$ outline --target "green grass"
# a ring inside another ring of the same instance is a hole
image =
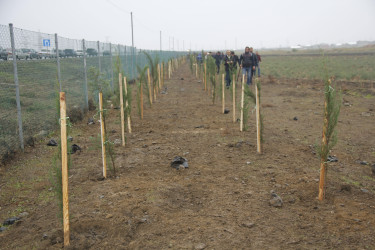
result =
[[[323,74],[326,70],[324,67],[324,60],[326,60],[327,70],[329,76],[334,76],[339,80],[353,80],[357,81],[366,80],[375,80],[375,55],[330,55],[324,56],[300,55],[279,56],[273,55],[271,56],[263,56],[261,64],[261,70],[263,75],[271,75],[275,77],[292,78],[322,79]]]

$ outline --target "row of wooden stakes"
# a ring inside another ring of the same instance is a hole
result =
[[[67,130],[66,103],[66,99],[65,92],[60,92],[60,108],[61,142],[61,152],[62,174],[63,211],[64,246],[70,246],[70,233],[69,210],[68,185],[68,159]],[[103,177],[107,178],[106,154],[105,141],[106,143],[105,132],[103,101],[103,95],[101,91],[99,94],[99,106],[100,122],[101,142],[103,169]],[[125,87],[125,95],[127,95],[127,78],[120,73],[119,76],[119,84],[120,100],[121,130],[122,146],[125,146],[125,121],[123,92],[122,88]],[[164,84],[164,79],[165,73],[163,64],[158,64],[158,84],[153,84],[155,87],[152,87],[149,68],[148,71],[148,83],[150,104],[151,103],[156,100],[156,95],[162,88]],[[169,80],[173,72],[181,64],[181,60],[176,58],[169,60],[167,65],[168,69],[167,75]],[[128,133],[132,133],[131,124],[131,116],[127,115],[127,121]],[[143,119],[143,102],[142,83],[141,86],[141,119]],[[125,101],[125,109],[127,109],[129,104],[127,98]]]
[[[258,87],[259,78],[255,78],[255,86],[256,106],[255,105],[256,112],[256,117],[257,139],[257,153],[261,154],[262,152],[261,136],[260,109],[260,95]],[[244,126],[244,112],[243,114],[244,106],[245,79],[246,75],[244,73],[242,76],[241,88],[242,87],[241,91],[240,124],[240,130],[242,133]],[[233,74],[232,88],[233,98],[232,96],[233,108],[233,123],[237,122],[236,113],[236,83],[235,78],[236,80],[235,74]],[[222,113],[225,114],[225,74],[222,74]],[[204,62],[204,74],[203,78],[204,86],[204,91],[210,93],[207,83],[207,66]],[[195,63],[195,74],[198,79],[198,65],[199,64]],[[213,95],[213,89],[211,89],[211,95]]]

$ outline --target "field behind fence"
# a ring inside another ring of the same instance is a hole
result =
[[[32,143],[33,138],[41,138],[57,128],[59,101],[59,91],[66,92],[68,110],[74,107],[84,112],[88,109],[88,99],[94,98],[90,78],[93,71],[99,71],[103,80],[108,82],[111,91],[116,91],[118,70],[115,65],[118,56],[121,61],[121,68],[129,80],[137,78],[137,64],[142,68],[147,64],[147,59],[142,50],[134,47],[118,44],[104,43],[97,41],[86,41],[61,37],[57,35],[25,30],[5,25],[0,25],[0,50],[2,54],[0,63],[0,165],[17,150]],[[153,58],[158,57],[162,63],[185,53],[174,51],[146,51]],[[13,61],[13,49],[18,59]],[[12,31],[14,39],[14,44],[11,38]]]

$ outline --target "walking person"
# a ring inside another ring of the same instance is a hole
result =
[[[231,75],[233,71],[234,63],[234,58],[231,53],[231,51],[227,50],[226,55],[224,58],[224,63],[226,75],[225,79],[226,83],[226,86],[228,89],[231,83]]]
[[[236,55],[234,51],[231,51],[231,54],[233,58],[233,68],[236,72],[237,68],[237,64],[239,63],[239,59],[237,55]]]
[[[222,57],[221,52],[218,51],[215,56],[215,61],[217,68],[217,74],[219,74],[220,70],[220,66],[222,59]]]
[[[252,71],[251,73],[251,77],[255,76],[256,74],[256,69],[258,66],[258,59],[256,55],[253,51],[253,49],[254,48],[250,47],[250,52],[251,56],[255,58],[256,63],[255,64],[255,68],[252,68],[251,71]]]
[[[249,85],[251,85],[252,81],[252,72],[255,71],[255,67],[257,63],[255,54],[251,53],[249,47],[246,47],[245,49],[245,53],[244,53],[240,56],[239,63],[239,64],[242,69],[242,74],[246,75],[247,73],[247,79],[246,83]]]
[[[259,51],[256,51],[257,63],[257,64],[258,77],[260,77],[260,67],[261,57],[258,52]]]

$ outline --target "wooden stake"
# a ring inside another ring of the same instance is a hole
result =
[[[103,99],[102,92],[99,92],[99,108],[100,116],[101,134],[101,139],[102,153],[103,171],[103,177],[105,178],[107,177],[106,172],[106,159],[105,142],[106,138],[105,137],[105,130],[104,128],[105,124],[103,113],[104,112],[103,107]]]
[[[119,73],[119,83],[120,101],[120,107],[121,127],[122,145],[123,146],[125,146],[125,131],[124,116],[124,112],[123,97],[122,80],[122,75],[123,74]]]
[[[128,99],[127,84],[127,80],[125,76],[124,79],[124,85],[125,91],[126,101],[125,106],[128,113],[127,112],[127,117],[128,131],[130,135],[132,133],[131,124],[131,119],[130,115],[128,108],[129,104],[128,106]]]
[[[159,92],[161,89],[161,67],[159,63],[158,65],[158,80]]]
[[[223,73],[222,75],[222,111],[224,115],[225,112],[225,77]]]
[[[196,73],[196,78],[198,78],[198,63],[195,63]]]
[[[143,120],[143,87],[142,82],[140,82],[141,86],[140,87],[140,97],[141,111],[141,120]]]
[[[156,84],[154,83],[153,83],[153,90],[154,100],[155,103],[156,99],[156,90],[157,92],[156,88]]]
[[[244,87],[245,75],[243,75],[242,80],[242,84],[241,99],[241,106],[240,113],[241,111],[240,116],[241,119],[240,124],[240,130],[242,133],[243,129],[243,120],[244,116],[243,112],[244,106]]]
[[[68,169],[67,146],[67,138],[66,123],[67,125],[66,118],[67,120],[66,113],[66,105],[65,92],[60,92],[60,110],[61,132],[61,150],[62,172],[62,182],[63,204],[63,219],[64,241],[64,246],[70,246],[70,235],[69,214],[69,210],[68,187]]]
[[[235,94],[236,89],[235,76],[235,74],[233,74],[233,84],[232,82],[233,86],[233,123],[237,122],[236,121],[236,92]]]
[[[148,77],[148,81],[149,95],[150,104],[152,104],[152,93],[151,84],[150,71],[148,67],[147,71]]]
[[[327,164],[327,156],[324,152],[324,147],[328,147],[327,143],[327,139],[326,135],[328,127],[328,116],[327,101],[325,97],[324,108],[324,122],[322,136],[321,156],[320,171],[319,193],[318,197],[320,201],[324,199],[325,193],[325,180]]]
[[[162,78],[162,88],[164,85],[164,63],[161,64]]]
[[[204,64],[204,87],[205,85],[204,90],[207,91],[207,76],[206,73],[207,75],[206,61]]]
[[[168,65],[168,79],[172,78],[171,77],[171,63],[169,60]]]
[[[255,82],[255,86],[256,104],[256,118],[257,136],[257,153],[261,154],[261,141],[260,120],[260,106],[259,95],[258,82],[258,78],[256,78]]]

